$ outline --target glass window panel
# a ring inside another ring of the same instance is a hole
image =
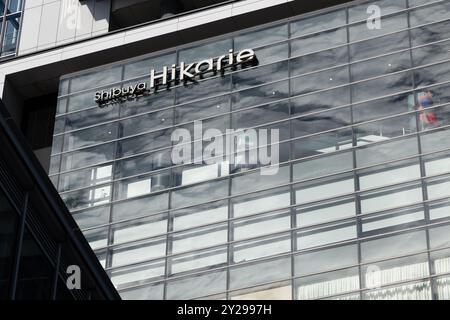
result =
[[[383,54],[397,51],[409,48],[409,40],[408,31],[399,32],[381,37],[364,41],[357,42],[350,45],[350,52],[351,60],[354,61],[365,59]]]
[[[254,86],[259,86],[269,82],[273,82],[278,80],[283,79],[288,77],[288,64],[286,60],[281,62],[275,63],[265,66],[258,67],[245,70],[235,73],[232,76],[233,90],[240,90],[248,88]]]
[[[60,167],[61,159],[61,155],[57,155],[59,156],[52,156],[50,159],[49,174],[52,174],[59,173],[61,169]]]
[[[110,214],[110,206],[104,206],[96,208],[80,211],[78,211],[72,215],[80,228],[81,229],[88,228],[108,223]]]
[[[136,285],[148,280],[160,277],[164,275],[165,267],[165,261],[163,260],[158,261],[117,269],[111,271],[111,280],[118,289],[132,285]]]
[[[450,30],[450,21],[443,22],[412,29],[411,32],[412,45],[415,46],[446,39],[448,39],[448,33]]]
[[[149,172],[166,168],[172,166],[171,158],[171,154],[170,150],[165,150],[159,152],[122,160],[116,162],[115,167],[115,178],[121,178]]]
[[[287,24],[284,24],[273,27],[267,28],[260,30],[254,31],[241,35],[234,37],[234,44],[235,50],[242,50],[248,48],[253,48],[280,41],[284,40],[288,38],[288,31]]]
[[[389,33],[408,28],[407,14],[404,13],[396,15],[382,18],[382,27],[379,29],[367,29],[367,20],[362,23],[350,26],[349,29],[350,38],[350,42],[353,42],[361,40],[380,36],[385,35]]]
[[[322,113],[298,118],[292,120],[293,133],[294,137],[299,137],[330,130],[339,128],[344,127],[349,125],[351,120],[351,112],[350,107],[346,108],[340,108],[336,110],[326,111]]]
[[[367,262],[379,260],[385,258],[394,257],[427,250],[426,236],[425,231],[421,230],[422,231],[417,231],[371,240],[361,242],[361,257],[363,262]]]
[[[192,101],[194,100],[207,98],[213,96],[224,94],[230,92],[231,82],[230,75],[226,75],[224,76],[220,76],[202,81],[194,83],[189,83],[185,85],[176,88],[177,96],[177,103],[179,104]]]
[[[62,152],[63,142],[63,135],[58,135],[60,136],[53,136],[53,138],[51,154],[55,154],[60,153]]]
[[[135,288],[128,290],[118,292],[123,300],[163,300],[164,290],[164,283],[159,284],[141,287]]]
[[[442,202],[436,203],[429,205],[429,211],[430,219],[433,220],[441,219],[450,217],[450,203],[446,201]]]
[[[402,94],[367,102],[358,104],[353,106],[353,119],[354,123],[366,121],[374,119],[406,112],[413,111],[414,103],[414,98],[413,94]],[[414,115],[410,118],[416,120]]]
[[[306,36],[298,39],[291,40],[291,56],[293,57],[297,56],[304,55],[315,52],[346,44],[347,36],[346,27],[337,29],[323,32],[311,35]]]
[[[430,257],[433,268],[432,269],[434,274],[445,274],[450,272],[450,251],[448,250],[441,250],[437,251],[431,252]]]
[[[63,98],[58,98],[56,110],[56,116],[60,115],[61,114],[66,113],[67,105],[67,98],[65,97]],[[69,79],[63,79],[65,80],[60,80],[60,82],[58,94],[60,95],[64,95],[68,94],[68,89]]]
[[[411,156],[418,154],[418,145],[416,137],[410,137],[410,138],[379,144],[374,145],[357,149],[356,152],[357,163],[358,167],[362,167],[369,166],[397,159],[405,158]]]
[[[328,222],[335,220],[347,218],[355,216],[356,212],[355,201],[353,198],[343,199],[336,201],[331,202],[317,203],[312,205],[296,208],[297,218],[297,227],[304,227],[323,223]]]
[[[224,269],[224,271],[211,272],[186,278],[175,280],[167,283],[167,295],[166,299],[171,300],[183,300],[195,298],[203,296],[211,295],[223,292],[226,290],[226,285],[227,273]]]
[[[88,230],[83,232],[83,234],[91,247],[94,251],[100,248],[106,247],[108,243],[108,228],[100,228],[98,229]]]
[[[234,217],[241,217],[254,214],[265,212],[290,206],[291,200],[290,187],[284,187],[280,188],[262,192],[252,194],[234,198],[231,200],[232,204],[233,214]]]
[[[221,40],[204,44],[186,49],[179,51],[179,62],[183,62],[187,63],[198,62],[204,59],[208,59],[212,57],[218,57],[228,53],[228,50],[232,49],[232,43],[231,39],[224,39],[226,40]]]
[[[450,239],[448,235],[450,234],[450,226],[448,225],[444,225],[444,226],[432,228],[429,231],[430,243],[430,247],[433,248],[438,248],[449,247],[450,245]]]
[[[359,281],[359,275],[358,268],[350,268],[352,269],[347,269],[298,279],[295,280],[296,290],[296,299],[301,300],[310,300],[327,297],[357,290],[360,288]]]
[[[352,133],[352,129],[344,129],[333,132],[329,132],[322,134],[300,139],[294,141],[294,154],[296,158],[301,158],[325,154],[343,150],[349,149],[353,147]]]
[[[292,289],[291,285],[287,283],[272,285],[248,289],[232,293],[231,300],[253,300],[257,301],[272,300],[292,300]]]
[[[374,264],[363,266],[362,271],[364,287],[369,289],[378,288],[389,284],[414,280],[429,276],[429,268],[427,255],[419,255],[417,256],[409,257],[393,260],[381,262]]]
[[[350,294],[346,295],[336,296],[325,299],[325,300],[344,301],[348,301],[359,300],[361,299],[360,294],[361,293],[357,293],[353,294]]]
[[[403,209],[394,211],[386,214],[374,215],[367,217],[362,217],[362,232],[367,233],[365,232],[380,234],[380,233],[398,229],[404,229],[412,227],[417,226],[423,223],[425,219],[424,212],[422,207],[417,207],[419,208]]]
[[[6,23],[3,34],[3,41],[1,51],[2,56],[15,53],[18,39],[19,35],[20,23],[21,18],[20,17],[10,17],[6,19]]]
[[[321,246],[328,244],[335,243],[356,238],[357,234],[356,226],[355,222],[341,222],[341,223],[330,225],[320,227],[303,231],[297,233],[297,250],[303,250],[309,248]]]
[[[243,288],[260,284],[264,284],[272,281],[283,280],[287,279],[291,277],[291,258],[288,257],[267,261],[261,263],[241,266],[240,267],[230,268],[230,289],[233,290]]]
[[[154,173],[150,175],[143,175],[136,177],[119,181],[114,184],[115,192],[114,199],[116,200],[127,199],[144,195],[164,190],[170,188],[170,171],[164,171],[160,173]]]
[[[385,120],[373,122],[361,125],[355,128],[356,135],[357,139],[357,145],[364,145],[372,143],[377,142],[383,141],[402,136],[416,132],[417,130],[416,118],[414,114],[410,115],[404,116],[399,117],[391,118]]]
[[[104,248],[103,250],[96,251],[94,252],[102,267],[105,268],[106,268],[106,260],[107,252]]]
[[[139,116],[120,121],[121,135],[124,137],[148,131],[154,131],[173,125],[173,110],[170,109],[162,111],[146,114]]]
[[[109,141],[117,138],[118,130],[117,122],[109,124],[79,131],[71,132],[64,135],[64,151],[68,151],[74,149],[90,146],[91,145]]]
[[[84,169],[60,175],[59,186],[58,191],[66,191],[75,189],[85,187],[103,184],[112,181],[112,164],[106,164],[100,166]]]
[[[147,240],[127,246],[116,247],[111,250],[112,267],[118,266],[127,265],[161,257],[163,257],[166,253],[166,238],[165,238]]]
[[[281,101],[276,103],[271,104],[260,107],[233,113],[232,116],[232,128],[237,129],[250,128],[258,126],[263,124],[281,120],[289,117],[289,101]]]
[[[448,129],[444,130],[441,130],[435,131],[428,133],[422,134],[420,137],[422,148],[422,152],[425,153],[442,150],[445,149],[450,148],[450,139],[448,139],[449,133]]]
[[[113,160],[114,156],[114,143],[109,143],[89,148],[74,152],[63,154],[62,159],[61,171],[66,171],[96,164]]]
[[[294,181],[316,178],[330,174],[343,172],[348,171],[353,169],[353,154],[350,152],[341,152],[343,153],[334,154],[329,156],[317,158],[300,162],[293,164],[293,177]]]
[[[406,2],[403,0],[379,0],[377,1],[365,1],[364,3],[360,3],[354,6],[349,6],[349,22],[351,23],[363,20],[367,20],[369,16],[367,12],[367,7],[370,5],[376,5],[382,8],[382,15],[387,15],[406,9]]]
[[[200,120],[208,117],[229,112],[230,108],[230,96],[222,96],[216,98],[204,100],[198,102],[181,105],[176,107],[175,112],[175,123],[179,124],[196,120]]]
[[[289,53],[289,42],[285,42],[283,43],[269,46],[261,48],[255,49],[255,54],[258,60],[258,65],[263,65],[282,60],[288,59]]]
[[[136,137],[126,139],[118,141],[117,152],[117,157],[134,156],[144,152],[167,147],[171,147],[171,138],[170,140],[172,130],[160,130],[162,131],[153,132],[148,134],[140,135]]]
[[[281,212],[271,213],[271,214],[243,220],[240,220],[232,222],[233,233],[233,237],[234,241],[255,237],[267,234],[280,232],[289,230],[291,226],[290,212],[289,211],[285,212]]]
[[[417,159],[414,159],[403,162],[383,165],[375,167],[368,169],[358,171],[357,174],[359,178],[360,189],[362,190],[371,188],[380,187],[390,184],[405,182],[409,180],[419,179],[421,177],[420,166]]]
[[[346,10],[337,10],[329,13],[321,14],[313,16],[308,18],[304,18],[294,22],[291,22],[291,37],[296,37],[316,32],[323,30],[330,29],[338,26],[345,25],[346,21]]]
[[[81,110],[96,107],[96,105],[94,99],[93,100],[94,95],[94,91],[88,91],[90,92],[86,92],[72,95],[69,98],[67,106],[67,111],[70,112],[80,111]]]
[[[442,3],[413,10],[410,11],[410,21],[411,27],[436,22],[441,20],[450,19],[450,13],[449,15],[450,7],[450,3],[444,1]]]
[[[348,67],[347,66],[343,67],[340,67],[298,77],[291,79],[291,94],[296,95],[305,94],[338,86],[344,85],[349,83],[349,76]]]
[[[408,185],[410,186],[393,187],[377,191],[365,193],[361,195],[361,212],[364,213],[380,211],[398,207],[423,201],[422,189],[420,185]]]
[[[294,116],[296,116],[323,111],[337,107],[344,106],[350,104],[350,92],[349,87],[342,87],[334,89],[305,95],[290,99],[292,114]]]
[[[63,132],[65,128],[64,129],[65,123],[65,116],[58,116],[55,118],[54,127],[54,131],[53,133],[54,135],[59,134]]]
[[[227,264],[227,247],[221,247],[223,248],[202,251],[174,257],[169,259],[169,263],[171,264],[171,273],[174,274],[208,267],[209,268],[216,267]]]
[[[136,220],[130,223],[125,223],[112,225],[111,228],[113,239],[113,243],[115,244],[123,242],[128,242],[160,235],[167,233],[167,213],[162,215],[158,215],[142,219]]]
[[[426,181],[428,194],[428,199],[436,199],[450,196],[450,177],[447,176],[442,178],[429,179]]]
[[[261,175],[261,172],[259,170],[249,174],[233,177],[231,182],[232,194],[240,194],[248,192],[255,191],[255,186],[258,186],[257,189],[260,190],[289,183],[290,179],[290,166],[281,166],[278,171],[275,175]]]
[[[172,243],[172,253],[175,254],[182,252],[200,249],[212,246],[219,244],[225,244],[228,238],[228,234],[226,225],[219,225],[212,227],[207,227],[193,230],[177,234],[170,236]]]
[[[118,221],[129,218],[133,218],[141,216],[159,212],[168,209],[168,193],[164,193],[162,194],[154,195],[147,197],[125,201],[120,202],[113,205],[113,221]]]
[[[109,203],[111,199],[111,185],[103,185],[94,188],[90,188],[71,192],[67,193],[61,194],[61,197],[65,203],[69,210],[80,209],[96,206]]]
[[[22,0],[9,0],[8,5],[8,13],[12,13],[17,12],[22,10],[22,6],[23,2]],[[3,10],[0,10],[0,14],[1,16],[1,11]]]
[[[262,104],[268,103],[287,98],[289,94],[288,81],[282,81],[276,83],[270,84],[255,88],[248,89],[236,92],[232,94],[232,98],[233,110],[244,108],[257,105]]]
[[[429,280],[425,282],[422,282],[397,286],[393,287],[384,288],[379,290],[375,290],[363,293],[363,299],[366,300],[431,300],[432,298],[430,284]]]
[[[337,66],[341,64],[348,64],[348,50],[346,45],[342,47],[335,48],[328,50],[306,55],[291,59],[290,63],[291,73],[293,75],[299,75],[314,71]]]
[[[401,71],[411,67],[410,51],[406,51],[382,57],[364,61],[359,63],[355,63],[350,66],[353,81],[357,81]]]
[[[436,299],[441,300],[450,300],[450,277],[441,277],[433,280],[433,285],[435,289]]]
[[[295,275],[300,276],[338,269],[343,267],[352,266],[358,264],[358,249],[357,245],[347,245],[323,250],[305,253],[294,257],[295,269]]]
[[[325,178],[317,180],[310,182],[299,184],[294,186],[296,201],[297,204],[313,202],[319,200],[335,197],[339,195],[343,195],[349,193],[353,193],[355,189],[354,184],[354,179],[353,174],[346,174],[344,175],[334,176],[330,178]]]
[[[80,129],[88,126],[101,124],[101,123],[116,119],[118,118],[119,114],[119,108],[95,108],[84,111],[73,113],[68,114],[61,118],[65,120],[65,131]]]
[[[405,91],[412,89],[412,71],[406,71],[391,75],[389,75],[384,77],[357,83],[353,85],[353,89],[352,94],[354,102],[361,102],[365,100],[373,99],[400,92]]]
[[[97,87],[99,83],[104,84],[109,84],[113,83],[118,82],[122,79],[122,66],[117,66],[113,67],[105,68],[96,71],[71,78],[70,89],[70,93],[72,93],[80,91]],[[91,91],[90,95],[91,99],[93,104],[93,95]]]
[[[153,68],[156,72],[160,71],[165,66],[169,66],[176,63],[176,53],[168,53],[161,56],[147,58],[138,60],[134,62],[128,63],[124,65],[124,79],[129,79],[141,76],[148,75]]]
[[[428,86],[434,84],[450,80],[449,74],[450,70],[450,63],[441,63],[439,64],[415,70],[414,73],[415,80],[415,85],[418,87]]]
[[[432,0],[409,0],[409,7],[411,8],[417,6],[423,5],[434,1]]]
[[[225,197],[228,195],[228,181],[226,178],[225,180],[213,181],[193,186],[172,191],[171,207],[174,208],[186,207],[191,205],[195,205],[204,202]]]
[[[175,95],[175,90],[166,90],[165,88],[151,93],[153,94],[139,96],[132,100],[128,100],[120,104],[120,110],[122,118],[130,116],[136,115],[169,107],[174,105]],[[146,73],[150,69],[144,69]],[[147,78],[144,79],[146,82]]]
[[[228,217],[228,201],[220,201],[205,205],[172,211],[171,215],[173,216],[172,228],[175,231],[213,223],[226,220]]]
[[[273,237],[238,243],[233,245],[233,261],[236,263],[258,259],[291,251],[291,238],[290,234],[285,234],[287,235]]]
[[[448,41],[432,44],[424,47],[420,47],[412,50],[414,65],[418,66],[432,63],[440,61],[447,60],[450,58],[449,49],[450,51],[450,42]]]

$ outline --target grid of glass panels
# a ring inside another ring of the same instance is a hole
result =
[[[20,28],[22,10],[23,2],[25,1],[19,0],[0,0],[0,57],[11,55],[15,55],[18,41]]]
[[[384,0],[358,3],[233,34],[203,43],[65,77],[61,80],[50,172],[51,178],[123,297],[133,299],[442,299],[450,298],[450,95],[450,1]],[[238,168],[225,165],[172,165],[170,157],[171,148],[170,133],[178,127],[191,129],[195,120],[203,120],[203,128],[276,128],[280,130],[280,169],[275,176],[261,176],[258,168]],[[204,79],[195,84],[175,88],[106,108],[98,108],[93,101],[94,91],[148,79],[149,70],[181,61],[195,61],[221,55],[231,49],[254,48],[258,59],[258,66]],[[368,30],[366,23],[366,8],[373,3],[382,7],[382,29]]]

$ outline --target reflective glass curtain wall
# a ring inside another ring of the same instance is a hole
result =
[[[65,77],[61,80],[51,162],[50,176],[123,298],[139,299],[450,299],[450,94],[450,1],[385,0],[353,3],[338,8],[240,32],[205,42]],[[258,168],[238,168],[219,162],[214,165],[174,165],[171,161],[171,132],[177,128],[191,129],[195,120],[202,120],[203,129],[267,128],[280,130],[280,169],[275,176],[261,176]],[[95,91],[149,80],[149,71],[183,61],[192,62],[222,55],[232,48],[236,51],[247,48],[255,49],[259,65],[203,79],[196,84],[182,85],[104,109],[96,106],[93,99]],[[367,28],[368,5],[378,5],[382,11],[381,28]]]
[[[16,54],[16,50],[20,29],[20,24],[23,4],[23,0],[0,0],[0,57],[12,55]]]

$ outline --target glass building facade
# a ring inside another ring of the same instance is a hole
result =
[[[63,77],[60,86],[50,171],[51,178],[123,298],[134,299],[450,299],[450,1],[402,0],[384,0],[354,3],[239,32]],[[191,130],[195,120],[202,120],[203,129],[251,128],[280,129],[280,167],[277,175],[263,176],[258,168],[231,167],[226,163],[195,165],[174,165],[171,161],[171,133],[179,127]],[[94,92],[149,80],[150,71],[181,62],[192,62],[226,54],[231,47],[236,51],[248,48],[254,49],[259,63],[255,66],[204,78],[193,84],[175,86],[167,90],[103,108],[94,105]],[[382,8],[381,29],[367,28],[367,7],[374,4]]]

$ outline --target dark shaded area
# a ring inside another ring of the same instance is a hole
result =
[[[104,270],[43,169],[27,144],[25,139],[0,100],[0,264],[0,299],[25,300],[119,300],[119,296]],[[68,290],[65,284],[71,273],[67,273],[67,268],[74,265],[80,268],[81,289]]]

